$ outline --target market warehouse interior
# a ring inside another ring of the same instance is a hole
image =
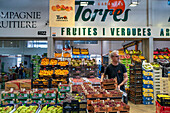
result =
[[[9,0],[0,0],[0,71],[0,112],[11,113],[47,113],[110,113],[170,113],[170,27],[170,17],[169,13],[170,9],[170,1],[168,0],[77,0]]]

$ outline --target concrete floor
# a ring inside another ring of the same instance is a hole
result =
[[[154,105],[150,105],[136,104],[136,105],[132,103],[131,103],[129,100],[128,105],[130,105],[130,113],[156,113],[156,106]]]

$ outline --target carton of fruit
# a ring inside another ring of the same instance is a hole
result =
[[[58,88],[58,92],[70,92],[70,86],[67,84],[59,84]]]
[[[56,89],[51,89],[49,90],[44,91],[44,98],[47,99],[52,99],[56,98],[56,92],[57,94]]]
[[[16,104],[28,104],[26,103],[30,100],[28,99],[16,99]]]
[[[31,103],[37,104],[35,103],[42,104],[43,104],[43,99],[28,99],[27,104],[33,104]]]
[[[1,99],[15,99],[16,97],[16,95],[17,91],[10,90],[12,91],[2,91],[1,94]]]
[[[64,99],[66,95],[66,93],[60,93],[59,91],[58,96],[59,99]]]
[[[22,92],[21,90],[17,92],[16,95],[16,99],[28,99],[30,95],[30,91],[23,90]]]
[[[2,105],[15,104],[15,99],[10,100],[8,99],[2,99],[1,102]]]
[[[33,91],[30,91],[30,98],[33,99],[39,99],[44,98],[44,92],[45,91],[36,89],[34,90],[33,88]]]
[[[56,102],[56,99],[54,99],[50,100],[52,99],[48,100],[47,99],[43,100],[43,103],[46,104],[53,104],[53,106]]]
[[[64,100],[62,100],[58,99],[57,102],[57,104],[63,104]]]

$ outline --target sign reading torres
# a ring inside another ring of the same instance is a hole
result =
[[[111,16],[112,16],[114,21],[119,22],[121,19],[124,22],[128,20],[128,13],[130,10],[131,9],[127,9],[125,10],[125,4],[124,0],[109,0],[107,4],[107,8],[109,9],[94,9],[94,11],[93,11],[89,8],[82,6],[80,6],[80,2],[82,1],[75,1],[75,5],[78,5],[78,7],[75,17],[75,21],[78,21],[81,15],[82,20],[85,21],[95,21],[97,15],[98,15],[102,17],[101,20],[103,22],[105,21],[108,15]],[[93,6],[95,2],[93,1],[86,1],[88,2],[88,6]],[[124,16],[124,18],[119,18],[118,16],[122,15],[124,11],[125,11]]]

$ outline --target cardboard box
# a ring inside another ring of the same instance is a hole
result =
[[[24,89],[25,88],[27,90],[31,90],[31,81],[27,81],[23,82],[23,80],[20,84],[20,89]]]
[[[17,81],[8,81],[10,82],[6,82],[5,85],[5,91],[9,91],[12,87],[14,90],[19,90],[20,88],[20,83]]]

